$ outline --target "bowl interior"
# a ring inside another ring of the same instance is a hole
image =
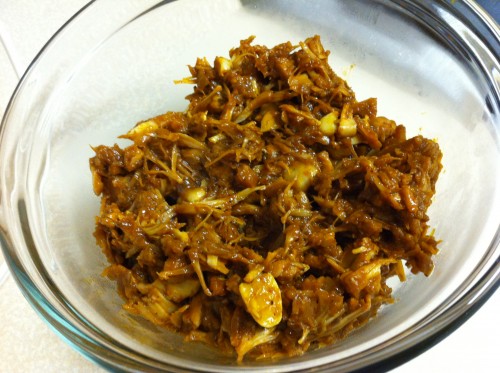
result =
[[[161,4],[137,16],[128,14],[127,9],[117,10],[118,15],[109,15],[107,32],[87,30],[78,42],[65,45],[65,53],[80,55],[53,74],[57,77],[47,89],[36,126],[37,135],[29,157],[28,191],[32,196],[27,203],[27,212],[41,259],[53,282],[66,300],[91,325],[127,347],[149,357],[187,367],[195,360],[208,370],[231,371],[235,364],[232,358],[224,358],[205,346],[185,344],[180,337],[158,329],[125,313],[113,283],[99,276],[107,264],[93,237],[94,219],[99,210],[99,198],[93,194],[88,162],[93,153],[91,146],[128,142],[116,139],[138,122],[170,110],[183,111],[186,107],[185,96],[191,92],[192,86],[173,84],[174,80],[190,75],[186,65],[195,63],[197,57],[206,57],[211,62],[216,55],[224,55],[242,39],[255,34],[255,43],[271,46],[289,40],[295,43],[315,34],[320,35],[326,48],[331,50],[330,62],[336,72],[348,81],[360,99],[378,97],[379,114],[405,125],[409,136],[420,134],[438,141],[444,154],[443,170],[437,185],[437,193],[429,214],[437,237],[442,240],[433,276],[409,276],[407,283],[392,282],[396,303],[382,309],[378,317],[340,344],[281,362],[288,370],[303,368],[353,355],[379,344],[411,328],[445,303],[473,272],[484,257],[499,225],[499,151],[498,108],[488,108],[489,86],[477,64],[465,60],[436,33],[437,26],[416,20],[410,11],[386,1],[246,1],[187,1]],[[76,34],[79,19],[66,32]]]

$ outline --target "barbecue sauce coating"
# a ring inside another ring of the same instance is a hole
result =
[[[437,253],[437,241],[429,232],[427,212],[441,168],[441,154],[438,144],[421,136],[406,139],[405,127],[377,114],[376,98],[358,101],[349,85],[332,71],[318,35],[293,46],[289,41],[271,48],[252,44],[253,37],[243,41],[225,57],[217,57],[212,65],[205,59],[198,59],[183,83],[195,84],[186,112],[170,112],[139,123],[123,137],[132,141],[130,147],[97,146],[90,161],[94,191],[102,200],[94,235],[110,264],[103,274],[116,282],[126,310],[164,328],[183,334],[188,341],[200,341],[216,346],[218,350],[235,355],[237,360],[293,356],[336,342],[374,317],[381,305],[394,302],[386,280],[393,275],[405,280],[404,266],[428,276],[433,270],[432,256]]]

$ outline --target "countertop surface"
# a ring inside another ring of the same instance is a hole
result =
[[[3,282],[0,275],[0,372],[100,372],[104,370],[89,361],[70,347],[62,340],[43,322],[29,305],[17,288],[12,276],[8,275]],[[0,115],[2,114],[18,80],[37,53],[58,28],[85,4],[87,0],[52,1],[48,0],[0,0],[0,36],[4,42],[0,44]],[[424,372],[489,372],[500,371],[499,345],[500,325],[497,318],[500,314],[500,292],[497,291],[482,308],[455,332],[429,350],[392,371],[396,373]],[[485,8],[499,16],[500,8],[498,0],[484,1]]]

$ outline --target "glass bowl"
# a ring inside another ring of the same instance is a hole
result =
[[[111,0],[90,2],[54,36],[35,59],[17,87],[2,121],[0,150],[1,244],[7,263],[25,297],[62,338],[92,360],[109,369],[131,371],[210,371],[214,372],[253,371],[346,371],[393,367],[418,354],[447,335],[471,315],[499,286],[500,196],[500,51],[498,26],[472,1],[417,1],[403,0],[299,1],[235,0],[129,1]],[[410,276],[406,284],[393,283],[396,303],[382,309],[375,319],[340,343],[296,357],[279,360],[237,363],[208,347],[183,342],[181,338],[125,314],[114,284],[100,276],[107,263],[92,235],[100,200],[93,194],[88,159],[93,155],[91,145],[122,143],[116,139],[138,121],[172,110],[185,110],[191,86],[176,86],[172,81],[189,75],[187,66],[203,55],[210,61],[217,55],[224,55],[242,39],[255,34],[257,43],[270,46],[286,41],[297,42],[318,33],[327,49],[331,50],[330,63],[352,86],[359,99],[378,97],[379,113],[406,125],[409,135],[421,134],[438,141],[444,154],[443,170],[429,215],[437,236],[442,240],[432,276]]]

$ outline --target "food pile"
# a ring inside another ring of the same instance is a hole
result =
[[[132,141],[130,147],[97,146],[90,162],[94,192],[102,198],[100,214],[96,219],[95,237],[110,264],[103,274],[116,282],[126,310],[164,328],[184,334],[187,341],[202,341],[228,353],[236,353],[236,358],[275,358],[298,355],[308,350],[334,343],[375,316],[381,305],[393,302],[386,280],[394,275],[405,281],[404,264],[414,273],[430,274],[433,268],[432,256],[437,253],[437,241],[429,232],[427,211],[441,167],[441,154],[438,144],[421,136],[406,139],[405,127],[377,114],[377,101],[373,98],[358,102],[349,85],[332,71],[318,35],[293,46],[289,41],[271,48],[253,44],[252,36],[230,51],[229,58],[217,57],[212,65],[205,59],[198,59],[183,83],[195,84],[186,112],[170,112],[139,123],[123,137]]]

